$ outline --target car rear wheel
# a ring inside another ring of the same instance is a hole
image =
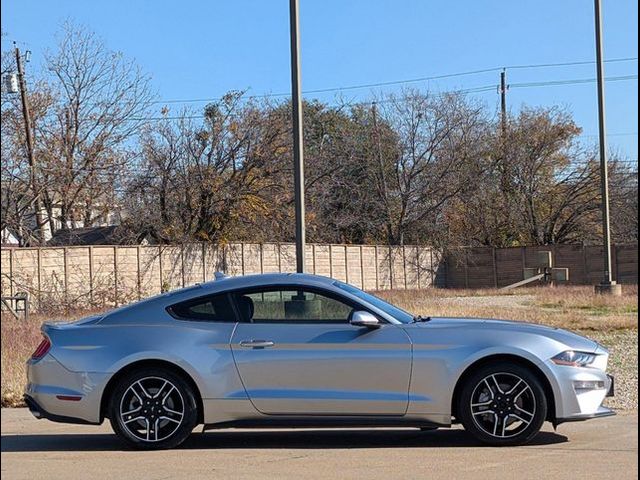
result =
[[[197,423],[198,414],[196,398],[192,388],[183,378],[168,370],[155,368],[145,368],[124,376],[118,383],[113,392],[109,407],[109,417],[114,432],[129,446],[139,449],[163,449],[176,447],[186,440]]]
[[[528,368],[506,362],[501,362],[482,367],[467,378],[458,400],[457,410],[459,418],[466,430],[483,443],[499,446],[527,444],[537,435],[547,415],[547,403],[543,387],[537,377]]]

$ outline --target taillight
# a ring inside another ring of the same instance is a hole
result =
[[[51,343],[49,339],[50,338],[44,337],[42,341],[33,353],[31,359],[36,360],[40,359],[45,356],[50,349],[51,347]]]

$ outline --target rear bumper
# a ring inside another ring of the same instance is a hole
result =
[[[27,362],[27,375],[28,383],[25,390],[25,401],[36,418],[44,418],[59,422],[99,424],[102,420],[101,413],[101,401],[102,393],[107,382],[110,377],[106,374],[91,372],[74,372],[66,369],[51,353],[36,361],[31,360]]]
[[[49,412],[39,405],[38,402],[28,395],[24,394],[24,400],[30,412],[38,419],[45,419],[56,422],[62,423],[85,424],[90,424],[95,425],[101,422],[93,422],[80,418],[58,415]]]

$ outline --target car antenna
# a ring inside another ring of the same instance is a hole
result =
[[[220,271],[216,271],[214,274],[214,279],[216,280],[220,280],[228,277],[225,273]]]

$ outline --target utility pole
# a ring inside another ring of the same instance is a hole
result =
[[[25,79],[21,52],[14,41],[16,63],[20,90],[25,130],[27,154],[30,171],[30,182],[34,197],[33,203],[36,225],[35,234],[39,242],[43,242],[44,238],[42,233],[42,229],[44,222],[42,217],[43,213],[41,204],[37,178],[37,167],[33,149],[33,141],[29,105],[26,88],[26,83]]]
[[[293,141],[294,179],[296,250],[296,269],[297,273],[303,273],[305,268],[305,219],[304,186],[303,124],[300,73],[299,40],[298,0],[290,0],[290,39],[291,61],[292,105]]]
[[[500,83],[498,87],[498,92],[500,95],[500,108],[501,112],[500,121],[500,143],[499,168],[501,176],[501,188],[504,193],[508,194],[511,190],[511,170],[507,156],[507,114],[506,95],[509,87],[506,82],[506,68],[503,68],[500,74]]]
[[[604,275],[601,284],[596,286],[596,292],[621,295],[621,286],[612,280],[611,263],[611,245],[609,211],[608,175],[605,96],[603,49],[603,39],[601,15],[601,0],[594,0],[595,22],[596,59],[597,77],[598,106],[599,128],[599,145],[601,188],[603,241],[604,245],[603,259],[604,263]]]
[[[506,94],[508,89],[508,85],[506,83],[506,69],[503,69],[500,75],[500,83],[499,92],[501,96],[501,126],[503,137],[506,133],[507,121],[507,117]]]

